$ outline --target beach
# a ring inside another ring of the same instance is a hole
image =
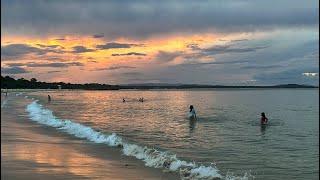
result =
[[[29,120],[27,112],[25,111],[26,105],[32,101],[22,96],[17,96],[12,93],[7,97],[1,96],[1,179],[15,180],[22,179],[179,179],[178,173],[168,173],[161,170],[144,166],[143,162],[130,157],[124,157],[120,151],[116,148],[111,148],[101,144],[96,144],[65,134],[57,132],[54,128],[37,124]]]

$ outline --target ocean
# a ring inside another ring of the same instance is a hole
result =
[[[26,98],[33,98],[33,102],[26,107],[30,120],[53,127],[62,133],[68,134],[85,139],[89,142],[104,144],[118,149],[126,156],[132,156],[142,161],[147,166],[180,173],[182,178],[201,179],[219,178],[224,179],[319,179],[319,89],[210,89],[208,90],[144,90],[96,91],[66,90],[29,92],[22,95]],[[198,121],[190,121],[187,117],[190,105],[194,105]],[[264,128],[260,126],[260,112],[265,112],[270,124]],[[47,103],[47,94],[51,95],[52,101]],[[144,97],[144,102],[137,101],[140,97]],[[122,102],[123,97],[127,102]]]

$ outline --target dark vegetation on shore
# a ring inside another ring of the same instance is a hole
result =
[[[75,84],[60,82],[54,82],[50,83],[38,81],[34,78],[27,80],[23,78],[17,79],[17,80],[11,77],[7,76],[3,77],[2,75],[1,77],[1,88],[3,89],[7,88],[8,89],[59,89],[59,85],[63,89],[74,89],[95,90],[118,90],[119,86],[115,85],[101,84],[95,83],[79,84]]]
[[[1,76],[1,88],[4,89],[59,89],[59,85],[63,89],[72,89],[95,90],[108,90],[131,89],[182,89],[201,88],[205,89],[206,88],[319,88],[316,86],[307,85],[289,84],[269,86],[234,86],[212,85],[208,85],[186,84],[157,84],[153,83],[145,84],[138,84],[118,85],[114,85],[94,83],[79,84],[75,84],[60,82],[49,82],[51,83],[45,82],[37,81],[37,79],[33,78],[29,80],[23,78],[17,79],[11,78],[13,77],[5,76],[6,77]]]

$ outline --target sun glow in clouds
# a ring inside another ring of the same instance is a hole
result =
[[[298,81],[300,76],[315,77],[319,75],[307,74],[301,74],[305,72],[318,73],[318,62],[304,58],[304,62],[290,61],[311,54],[318,58],[318,1],[301,2],[297,0],[287,1],[225,1],[221,2],[213,1],[190,2],[152,1],[143,2],[135,1],[126,1],[126,6],[116,1],[89,1],[85,3],[81,1],[51,1],[40,3],[36,1],[2,0],[1,5],[2,10],[1,59],[1,74],[30,79],[34,77],[43,81],[53,81],[60,80],[76,83],[92,82],[107,83],[135,83],[156,82],[168,83],[225,84],[236,82],[245,82],[249,79],[254,79],[256,84],[285,83]],[[283,64],[290,64],[289,68]],[[276,7],[272,4],[278,3]]]

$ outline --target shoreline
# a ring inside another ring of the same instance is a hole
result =
[[[112,148],[101,144],[97,144],[62,133],[51,127],[47,127],[36,123],[29,120],[25,107],[31,101],[23,96],[11,96],[5,97],[1,96],[1,106],[5,100],[6,104],[1,109],[1,170],[2,172],[1,179],[42,179],[46,178],[51,179],[139,179],[180,179],[179,173],[165,172],[161,169],[146,167],[143,162],[131,157],[124,156],[117,148]]]

